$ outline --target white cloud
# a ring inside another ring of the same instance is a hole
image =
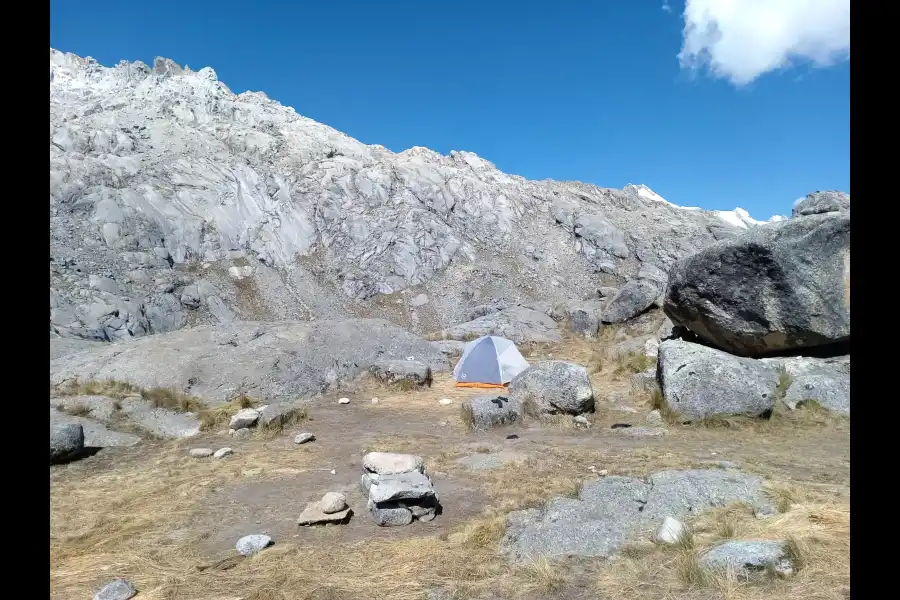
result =
[[[663,0],[662,9],[665,12],[670,13],[672,12],[672,8],[668,1],[669,0]]]
[[[829,66],[850,57],[850,0],[687,0],[684,13],[684,39],[679,59],[682,67],[695,70],[707,67],[714,76],[729,79],[734,85],[746,85],[765,73],[808,62],[817,67]]]

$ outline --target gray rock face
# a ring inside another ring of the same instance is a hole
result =
[[[442,337],[459,340],[463,340],[488,335],[495,335],[509,339],[518,344],[528,342],[555,342],[561,339],[558,327],[555,321],[547,315],[529,308],[517,306],[489,314],[468,322],[456,325],[441,331]]]
[[[738,415],[759,416],[771,411],[775,405],[778,374],[773,365],[757,360],[738,357],[708,347],[679,340],[670,340],[660,344],[657,368],[657,378],[665,401],[669,408],[686,419],[696,420],[717,416]]]
[[[459,357],[464,351],[466,343],[459,340],[439,340],[439,341],[430,342],[436,349],[449,358]]]
[[[660,282],[649,279],[634,279],[622,286],[606,305],[603,312],[602,321],[606,323],[621,323],[636,316],[650,308],[663,292],[664,288]]]
[[[603,302],[599,300],[585,300],[583,301],[568,301],[555,304],[545,313],[558,322],[563,320],[572,332],[587,337],[595,337],[600,327],[603,308]]]
[[[126,399],[121,402],[122,412],[133,424],[157,437],[171,439],[179,439],[193,436],[200,432],[200,423],[198,418],[190,413],[183,413],[164,408],[155,408],[148,402],[141,399]]]
[[[432,379],[431,369],[425,364],[419,361],[413,360],[391,360],[389,361],[380,361],[371,367],[370,371],[375,378],[387,384],[395,384],[403,381],[407,381],[415,385],[420,386],[431,385]]]
[[[791,375],[791,381],[785,392],[783,403],[793,410],[810,400],[831,411],[846,415],[850,415],[850,356],[829,359],[822,359],[799,357],[780,359],[765,359],[763,360],[782,367]]]
[[[523,407],[520,401],[510,397],[494,395],[482,395],[471,398],[463,403],[463,413],[471,417],[471,428],[482,430],[517,423],[523,415]]]
[[[303,397],[317,394],[355,379],[377,361],[415,356],[434,370],[448,370],[448,360],[429,343],[384,321],[351,319],[346,321],[264,323],[244,322],[212,327],[207,326],[146,337],[122,345],[108,345],[58,358],[50,362],[50,382],[56,384],[76,378],[81,381],[119,379],[143,387],[160,387],[180,389],[211,403],[224,402],[237,393],[243,392],[263,400],[279,397]]]
[[[510,382],[509,387],[511,400],[519,402],[526,410],[533,411],[537,414],[579,414],[594,411],[594,394],[587,371],[583,366],[563,361],[540,361],[533,364]]]
[[[446,156],[418,146],[400,153],[364,144],[301,115],[258,92],[232,93],[210,67],[191,72],[168,61],[165,68],[153,69],[139,61],[105,68],[93,60],[50,50],[50,272],[58,306],[51,306],[50,328],[67,337],[118,340],[175,330],[189,323],[229,322],[232,318],[270,320],[338,319],[358,310],[343,303],[349,297],[363,301],[415,288],[408,305],[424,315],[417,328],[464,321],[471,307],[484,302],[473,294],[523,299],[545,293],[542,284],[555,278],[566,284],[549,292],[553,301],[582,296],[597,286],[596,270],[615,277],[634,276],[642,266],[654,265],[665,270],[673,261],[711,243],[721,231],[738,230],[712,212],[680,209],[632,190],[612,190],[576,182],[532,181],[500,172],[493,164],[469,152],[452,152]],[[381,316],[376,301],[359,307],[360,316]]]
[[[719,243],[680,261],[671,269],[664,310],[676,325],[683,325],[711,344],[735,354],[746,356],[762,356],[773,353],[850,342],[850,216],[814,215],[753,228],[737,237]]]
[[[792,218],[835,212],[846,213],[850,213],[850,195],[839,191],[818,191],[808,195],[794,206],[792,210]]]
[[[251,556],[272,545],[273,541],[270,536],[261,534],[254,534],[241,537],[236,544],[236,549],[242,556]]]
[[[746,576],[761,572],[772,567],[777,573],[789,574],[793,571],[793,566],[787,554],[784,542],[764,540],[736,540],[723,543],[711,549],[700,558],[699,565],[706,570],[715,571],[725,571],[730,570],[738,574]]]
[[[544,557],[559,558],[570,556],[607,557],[615,553],[623,544],[655,527],[666,517],[681,519],[714,508],[742,501],[764,510],[772,507],[761,491],[762,479],[740,473],[717,470],[691,470],[687,471],[664,471],[653,475],[648,482],[628,477],[610,476],[584,484],[577,499],[555,497],[542,508],[514,512],[509,515],[507,531],[500,546],[513,561]]]
[[[93,600],[128,600],[136,595],[137,591],[131,583],[123,579],[117,579],[103,587],[98,593],[94,595]]]
[[[71,424],[50,426],[50,463],[52,464],[73,458],[83,451],[84,447],[84,436],[83,427],[79,424]]]

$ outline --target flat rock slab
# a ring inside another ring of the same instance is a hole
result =
[[[500,548],[513,560],[520,561],[532,557],[562,558],[567,556],[608,557],[631,539],[653,529],[666,517],[681,519],[713,508],[743,501],[758,510],[775,510],[762,492],[762,479],[742,473],[718,470],[688,470],[684,471],[665,471],[654,474],[646,481],[628,477],[612,476],[588,482],[581,488],[578,499],[554,498],[542,508],[514,512],[509,515],[508,528]]]
[[[178,439],[192,437],[200,432],[200,421],[196,416],[190,413],[183,413],[164,408],[155,408],[147,401],[140,399],[126,399],[121,402],[122,411],[132,423],[138,427],[157,437],[172,439]]]
[[[278,402],[267,405],[260,410],[257,425],[262,428],[275,428],[287,425],[300,411],[304,410],[304,404],[293,402]]]
[[[748,575],[761,572],[772,567],[777,573],[786,574],[792,572],[793,566],[787,555],[785,543],[781,541],[759,540],[734,540],[718,545],[704,554],[699,561],[701,568],[712,571],[725,571],[730,570],[739,574]]]
[[[236,430],[250,427],[256,424],[256,423],[259,418],[259,411],[252,408],[246,408],[240,410],[231,417],[229,425],[229,428]]]
[[[812,401],[829,410],[844,415],[850,415],[850,355],[846,356],[824,359],[801,357],[770,359],[764,359],[760,362],[773,364],[785,370],[792,377],[783,398],[783,403],[791,409],[795,409],[807,402]]]
[[[85,417],[78,417],[69,415],[54,409],[50,409],[50,425],[76,424],[81,425],[84,433],[84,446],[90,448],[123,447],[133,446],[141,442],[141,438],[134,434],[112,430],[104,424]]]
[[[435,497],[435,492],[431,482],[424,474],[417,472],[388,475],[379,475],[371,480],[369,488],[369,499],[376,504],[400,500],[423,500]]]
[[[637,427],[618,428],[615,430],[618,435],[629,437],[656,437],[665,435],[668,433],[667,429],[660,427],[643,427],[639,426]]]
[[[415,471],[424,472],[424,462],[421,456],[405,454],[382,452],[370,452],[363,457],[363,467],[365,471],[382,475],[388,475],[412,472]]]
[[[322,509],[321,501],[308,503],[298,518],[297,524],[301,526],[307,526],[333,524],[343,523],[349,520],[353,510],[349,508],[331,513],[325,513]]]

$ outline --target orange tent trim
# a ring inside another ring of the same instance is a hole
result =
[[[457,382],[455,387],[481,388],[506,389],[508,386],[501,384],[495,384],[472,382]]]

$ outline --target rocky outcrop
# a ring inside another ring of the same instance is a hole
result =
[[[205,326],[148,337],[121,344],[108,345],[58,358],[50,362],[50,384],[58,384],[75,379],[82,381],[116,379],[144,388],[161,387],[181,390],[210,403],[222,402],[241,392],[262,400],[282,398],[307,398],[351,381],[377,362],[414,356],[435,371],[445,371],[450,367],[446,357],[427,342],[384,321],[351,319],[343,321],[260,323],[233,323],[226,326]]]
[[[519,421],[523,414],[523,406],[519,400],[499,395],[480,395],[464,401],[462,408],[465,424],[474,429],[483,430],[515,423]]]
[[[667,517],[682,519],[716,507],[742,502],[761,512],[775,512],[763,493],[761,479],[755,476],[718,470],[691,470],[687,471],[665,471],[654,474],[646,481],[630,477],[612,476],[585,483],[576,498],[555,498],[541,508],[514,512],[508,516],[508,529],[500,547],[513,560],[527,560],[536,558],[591,557],[607,557],[616,553],[622,545],[638,537]]]
[[[833,412],[845,415],[850,415],[850,356],[827,359],[796,357],[780,359],[763,359],[763,361],[775,365],[786,372],[788,376],[787,386],[783,392],[782,402],[790,409],[795,409],[811,401]]]
[[[664,309],[674,324],[684,326],[707,342],[731,353],[746,356],[760,356],[823,347],[849,345],[850,327],[850,215],[813,215],[752,228],[742,235],[714,245],[678,262],[671,270]]]
[[[724,231],[739,230],[713,212],[681,209],[639,189],[615,190],[575,182],[531,181],[499,171],[493,164],[469,152],[437,153],[419,146],[396,154],[379,145],[369,146],[303,116],[258,92],[232,93],[210,67],[195,71],[161,58],[159,70],[138,61],[107,68],[93,60],[50,49],[50,328],[61,336],[116,341],[198,325],[243,320],[317,320],[368,316],[381,317],[423,333],[468,320],[469,310],[494,298],[506,298],[509,305],[542,297],[554,302],[593,293],[599,284],[618,284],[645,268],[666,271],[675,261],[710,244]]]
[[[517,306],[488,314],[471,321],[453,326],[440,332],[442,337],[454,340],[469,340],[488,335],[495,335],[509,339],[518,344],[529,342],[557,342],[561,340],[559,329],[555,321],[546,314],[523,306]]]
[[[697,420],[719,416],[742,415],[755,417],[771,414],[776,400],[779,375],[777,369],[772,365],[758,360],[733,356],[712,348],[679,340],[669,340],[660,344],[658,353],[657,378],[665,402],[669,409],[687,420]]]
[[[50,452],[50,464],[66,461],[79,455],[84,450],[84,434],[82,425],[73,423],[54,425],[51,421],[49,442]]]
[[[850,213],[850,195],[839,191],[818,191],[808,195],[796,203],[792,210],[793,218],[817,214],[838,213]]]

